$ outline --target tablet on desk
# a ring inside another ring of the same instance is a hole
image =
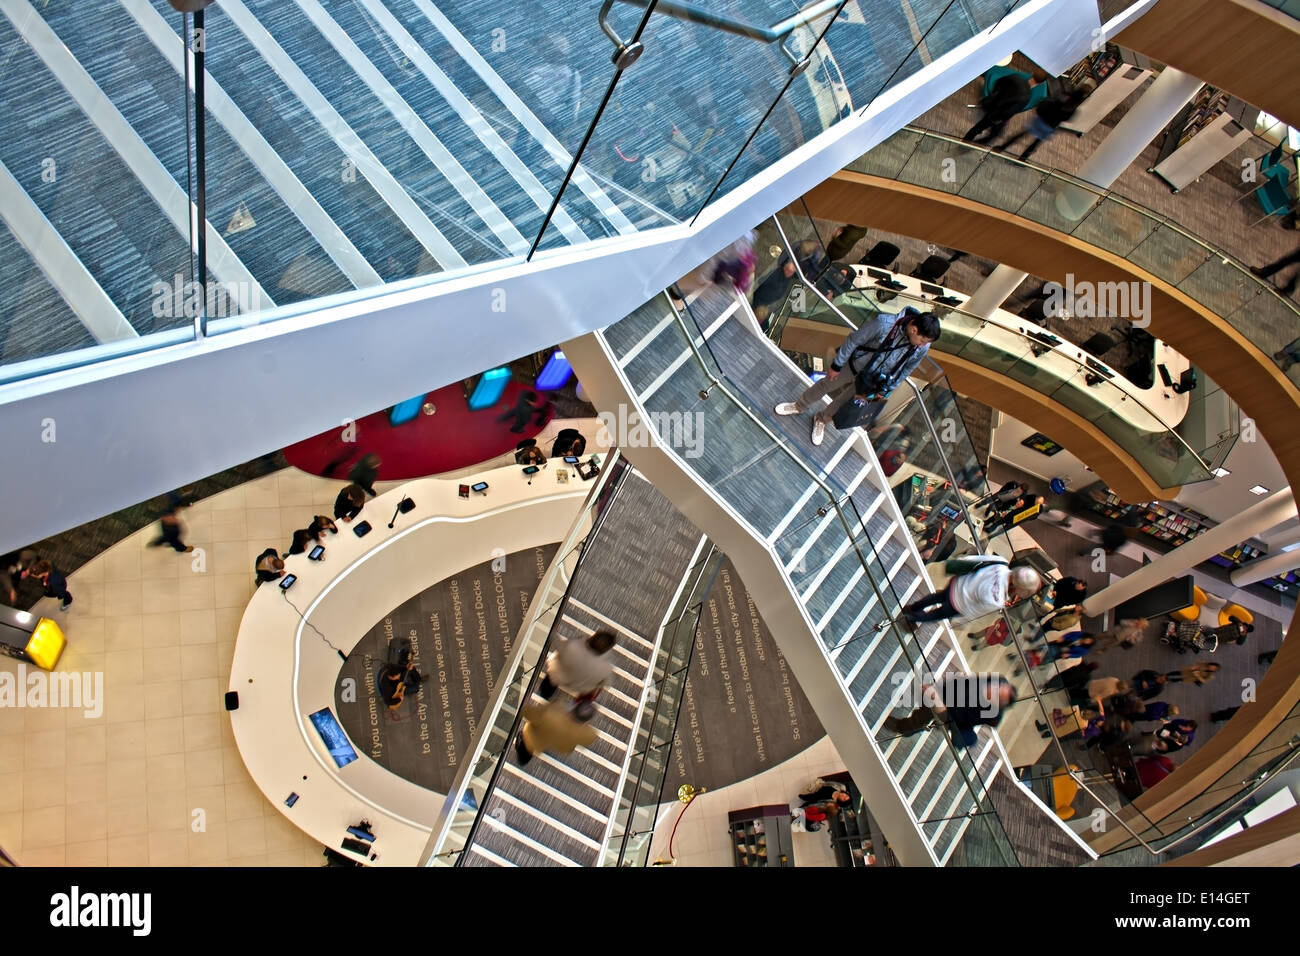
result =
[[[960,516],[960,512],[954,507],[950,505],[942,505],[939,510],[940,515],[950,520],[957,520]]]
[[[308,554],[308,559],[314,561],[318,561],[322,560],[325,550],[324,545],[317,544],[312,548]]]
[[[579,457],[572,455],[566,455],[563,459],[565,463],[570,464],[577,464],[579,461]]]
[[[536,465],[527,465],[522,470],[524,475],[531,476],[536,474],[540,471],[540,467]]]
[[[296,581],[296,574],[285,574],[280,580],[278,584],[279,588],[283,591],[287,591]]]
[[[353,530],[357,537],[363,537],[371,531],[372,527],[368,521],[362,521],[354,526]]]
[[[489,486],[487,482],[482,481],[476,483],[471,486],[471,490],[476,493],[485,493]]]

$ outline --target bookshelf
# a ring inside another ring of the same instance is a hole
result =
[[[825,780],[842,782],[847,786],[850,800],[829,822],[832,849],[839,866],[852,868],[873,866],[898,865],[896,858],[882,834],[878,825],[868,811],[863,796],[846,771],[825,776]]]
[[[790,809],[788,805],[770,805],[732,811],[727,815],[733,850],[734,865],[740,867],[795,866],[794,861]]]
[[[1109,490],[1088,497],[1091,511],[1120,523],[1134,515],[1138,522],[1137,529],[1150,538],[1171,548],[1180,546],[1205,531],[1215,526],[1215,522],[1194,511],[1159,502],[1129,505],[1125,504]],[[1246,541],[1207,559],[1212,563],[1227,570],[1232,570],[1267,554],[1262,544],[1254,541]],[[1261,582],[1280,593],[1295,594],[1297,577],[1293,572]]]

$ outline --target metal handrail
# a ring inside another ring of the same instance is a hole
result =
[[[979,548],[979,536],[974,531],[974,525],[964,497],[960,492],[938,435],[922,399],[920,405],[927,425],[935,442],[935,446],[952,483],[966,523],[972,530],[974,545]],[[772,219],[800,278],[843,323],[852,328],[857,328],[815,285],[807,281],[789,240],[775,215]],[[1008,633],[1022,659],[1026,657],[1017,637],[1017,629],[1004,608],[999,613],[1008,629]],[[1042,699],[1043,693],[1034,680],[1031,669],[1026,668],[1026,675],[1041,713],[1050,720]],[[1107,808],[1110,813],[1133,838],[1155,856],[1159,853],[1143,840],[1120,816]],[[1101,807],[1108,806],[1081,778],[1072,774],[1081,788]],[[1070,763],[1059,740],[1053,735],[1053,743],[1059,752],[1064,765],[1068,770]],[[921,391],[915,389],[919,400]]]
[[[1232,265],[1262,291],[1269,292],[1300,318],[1300,308],[1270,284],[1256,277],[1237,256],[1213,246],[1172,219],[1110,189],[1105,189],[1064,171],[1000,152],[990,147],[965,141],[952,134],[926,129],[909,124],[901,129],[961,146],[973,152],[983,152],[986,158],[993,155],[1006,162],[1035,170],[1047,178],[1053,177],[1065,181],[1070,185],[1104,199],[1113,201],[1158,222],[1158,228],[1170,228],[1206,251],[1205,261],[1217,257]]]
[[[808,24],[841,4],[841,0],[821,0],[770,27],[760,27],[678,0],[658,0],[654,10],[675,18],[692,22],[734,34],[769,43],[783,39],[799,26]],[[646,8],[651,5],[652,0],[616,0],[630,5]]]
[[[1167,853],[1174,847],[1199,834],[1233,812],[1246,800],[1253,797],[1258,787],[1265,780],[1282,772],[1300,756],[1300,750],[1297,746],[1298,739],[1294,737],[1288,742],[1292,749],[1278,758],[1278,765],[1267,768],[1250,788],[1229,799],[1228,804],[1217,811],[1210,810],[1211,818],[1193,823],[1189,832],[1165,845],[1160,852]]]
[[[613,496],[597,514],[592,526],[583,538],[577,563],[570,575],[561,598],[547,609],[560,608],[548,631],[535,663],[524,671],[524,685],[519,704],[506,737],[503,751],[497,761],[471,826],[460,849],[455,851],[457,857],[455,865],[459,867],[464,859],[464,853],[472,844],[481,822],[485,808],[500,776],[502,767],[508,759],[510,746],[519,732],[524,710],[537,679],[537,674],[546,658],[558,623],[582,565],[588,553],[588,547],[603,526],[604,521],[626,480],[628,472],[626,467],[610,478],[615,484]],[[598,503],[600,494],[608,487],[608,482],[603,482],[592,488],[592,508]],[[457,807],[474,774],[471,768],[457,797]],[[492,726],[486,726],[482,738],[485,744],[492,731]],[[611,468],[619,460],[610,455],[605,468]],[[557,554],[557,559],[562,562],[564,554]],[[470,768],[477,760],[466,762]]]
[[[688,612],[702,607],[721,568],[722,561],[718,561],[701,592],[699,588],[704,569],[709,562],[722,555],[713,543],[708,542],[708,552],[689,572],[694,572],[695,578],[690,594],[683,594],[684,606],[673,622],[673,632],[670,645],[665,653],[665,671],[661,680],[666,683],[669,677],[688,670],[693,659],[696,633],[692,632],[685,664],[676,671],[668,672],[668,666],[680,635],[683,619]],[[637,810],[636,801],[645,776],[655,724],[658,719],[663,697],[663,692],[657,692],[652,712],[644,724],[647,729],[646,745],[642,752],[637,775],[629,800],[628,829],[624,832],[620,841],[616,865],[621,867],[626,856],[629,840],[634,834],[631,828]],[[680,708],[685,698],[684,694],[679,697],[673,723],[674,731],[680,718]],[[702,593],[700,600],[692,605],[689,600],[697,594]],[[658,796],[662,797],[663,782],[661,778]],[[696,618],[696,631],[699,626]]]
[[[701,392],[702,399],[716,387],[739,409],[765,432],[786,457],[808,474],[812,481],[826,493],[830,503],[841,523],[853,548],[864,568],[864,576],[870,584],[882,609],[888,608],[875,576],[870,572],[869,562],[860,549],[855,535],[834,492],[799,456],[789,449],[777,434],[732,393],[728,386],[712,373],[696,345],[693,334],[666,293],[665,298],[681,331],[685,335],[690,352],[706,377],[712,382],[709,388]],[[978,804],[982,801],[977,792],[985,784],[969,755],[959,749],[945,733],[944,741],[959,769],[963,768],[963,760],[969,763],[974,775],[974,781],[962,771],[968,788]],[[908,642],[896,634],[896,640],[907,659]],[[858,524],[862,529],[862,535],[870,542],[870,537],[864,524],[859,519]],[[907,812],[919,824],[924,822],[916,819],[908,805]],[[885,627],[897,623],[886,617]],[[925,664],[923,651],[920,664]],[[918,662],[908,661],[914,666]]]

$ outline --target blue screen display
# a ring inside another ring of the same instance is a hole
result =
[[[554,390],[563,387],[568,381],[572,375],[572,367],[562,350],[557,349],[550,357],[537,379],[535,386],[537,390]]]
[[[479,410],[491,407],[497,403],[510,381],[512,376],[511,369],[504,367],[489,370],[482,375],[477,383],[468,403],[470,410]]]
[[[340,768],[356,760],[357,755],[347,738],[343,729],[329,708],[325,708],[311,714],[309,718],[329,751],[336,764]]]
[[[424,394],[417,396],[394,405],[390,413],[390,425],[396,426],[413,420],[419,413],[424,403]]]

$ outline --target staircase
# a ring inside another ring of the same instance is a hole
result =
[[[644,479],[634,473],[625,478],[602,521],[600,532],[588,545],[551,636],[582,640],[598,629],[612,630],[620,639],[613,650],[616,677],[599,695],[596,715],[589,724],[599,736],[592,746],[579,748],[567,757],[536,754],[526,767],[519,767],[513,745],[518,723],[504,748],[504,753],[457,866],[594,866],[600,864],[634,757],[642,748],[647,731],[641,727],[646,706],[646,686],[659,651],[664,625],[705,545],[703,537]]]
[[[1018,862],[989,800],[989,785],[1005,773],[1005,751],[986,727],[969,750],[954,746],[943,731],[898,738],[882,729],[917,669],[937,674],[968,670],[945,625],[925,624],[912,631],[890,624],[902,606],[930,585],[877,461],[860,433],[829,429],[822,447],[810,445],[807,417],[779,418],[770,411],[777,403],[793,399],[808,382],[758,330],[747,307],[734,293],[714,288],[697,297],[680,320],[662,295],[605,331],[565,344],[565,350],[601,409],[631,405],[653,426],[654,448],[625,448],[626,455],[735,561],[803,687],[836,744],[905,865],[944,865],[968,836],[980,841],[982,859],[993,855],[1004,865]],[[685,415],[699,415],[704,438],[699,450],[674,448],[672,428]]]

